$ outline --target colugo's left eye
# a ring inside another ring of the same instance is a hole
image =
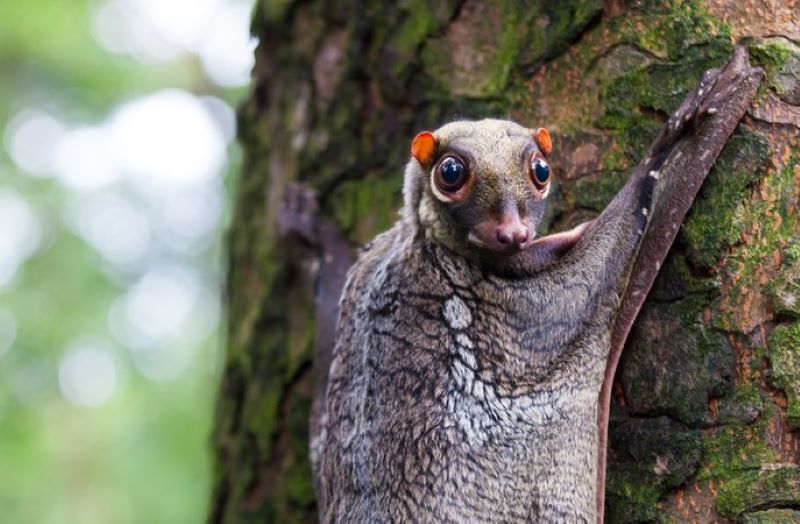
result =
[[[532,159],[530,168],[531,170],[531,178],[537,188],[541,190],[547,186],[550,180],[550,167],[546,160],[540,157],[536,157]]]
[[[435,171],[434,182],[439,190],[446,193],[455,193],[467,182],[467,169],[461,159],[453,155],[448,155],[441,160]]]

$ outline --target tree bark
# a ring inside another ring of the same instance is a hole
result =
[[[615,383],[612,405],[606,507],[607,521],[783,521],[800,519],[800,437],[800,228],[797,215],[800,188],[800,6],[796,0],[630,2],[626,1],[502,2],[407,0],[389,5],[359,1],[258,1],[252,30],[260,38],[252,90],[240,113],[240,137],[245,153],[229,240],[229,335],[214,438],[217,467],[209,520],[216,523],[314,521],[315,507],[307,454],[308,414],[313,383],[310,362],[315,326],[311,284],[301,245],[287,245],[278,233],[277,210],[287,184],[299,181],[316,189],[321,213],[339,226],[354,249],[391,225],[401,204],[402,173],[412,136],[456,117],[506,116],[532,127],[547,126],[554,138],[553,162],[559,181],[543,232],[568,228],[599,213],[625,180],[665,121],[706,69],[724,64],[737,42],[747,45],[752,63],[763,65],[768,75],[755,102],[724,149],[692,209],[627,342]]]

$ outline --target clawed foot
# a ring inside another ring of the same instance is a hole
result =
[[[278,232],[282,238],[299,237],[303,241],[313,246],[318,245],[319,241],[318,225],[319,221],[317,200],[312,190],[300,184],[290,184],[285,190],[278,211],[277,220]]]

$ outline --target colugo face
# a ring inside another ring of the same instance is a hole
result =
[[[543,128],[532,130],[509,121],[488,119],[474,122],[466,121],[452,122],[433,132],[424,132],[417,135],[412,144],[412,154],[427,177],[426,183],[421,184],[420,215],[424,223],[427,215],[434,214],[427,220],[439,222],[429,230],[445,244],[462,244],[478,250],[504,255],[513,255],[530,247],[534,240],[536,229],[545,210],[545,202],[551,186],[551,170],[546,155],[550,153],[551,145],[549,134]]]

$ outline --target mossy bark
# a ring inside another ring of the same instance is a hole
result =
[[[738,42],[747,45],[753,61],[764,66],[768,75],[756,102],[727,145],[696,202],[629,339],[617,377],[612,413],[606,517],[612,522],[713,520],[780,521],[800,506],[800,437],[800,356],[800,227],[797,216],[800,188],[800,32],[797,2],[692,0],[648,1],[497,2],[404,0],[400,2],[258,0],[252,30],[260,39],[252,90],[240,113],[240,136],[246,159],[237,185],[234,220],[229,238],[229,335],[214,438],[217,468],[209,521],[233,523],[314,521],[315,508],[307,455],[307,421],[312,385],[310,361],[315,322],[309,282],[276,232],[276,207],[287,184],[301,181],[317,190],[321,212],[335,220],[355,248],[394,222],[401,200],[401,178],[411,136],[455,117],[507,116],[532,127],[546,126],[554,136],[554,163],[559,180],[543,230],[560,230],[596,215],[620,186],[666,118],[706,69],[723,63]]]

